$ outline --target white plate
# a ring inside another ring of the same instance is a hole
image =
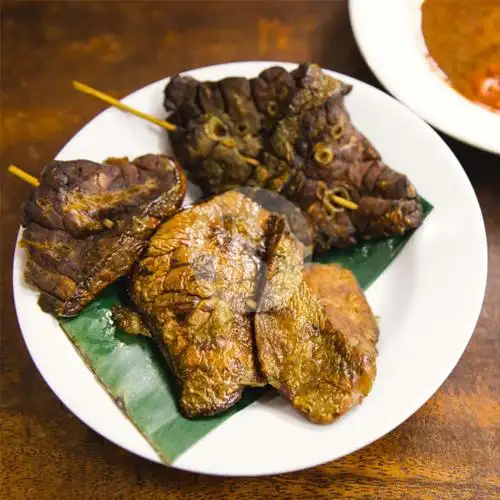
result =
[[[379,345],[378,374],[372,391],[362,404],[332,425],[320,426],[309,423],[295,412],[279,397],[260,400],[231,418],[192,447],[174,463],[174,467],[197,472],[228,475],[263,475],[303,469],[336,459],[365,446],[395,428],[416,411],[441,385],[458,361],[472,334],[481,308],[486,283],[487,251],[484,224],[475,194],[459,163],[448,147],[428,125],[390,96],[366,84],[343,75],[331,73],[355,86],[346,103],[355,123],[373,142],[391,166],[409,175],[422,195],[436,206],[396,260],[370,288],[367,295],[375,313],[381,317],[381,333]],[[16,308],[21,328],[31,356],[47,383],[70,410],[94,430],[125,449],[154,461],[160,461],[154,451],[98,384],[54,319],[38,309],[36,293],[25,285],[22,278],[24,255],[18,247],[15,254],[13,279]],[[165,133],[156,127],[115,109],[108,109],[83,128],[59,153],[58,159],[84,158],[101,160],[109,156],[132,156],[165,150]],[[247,62],[208,67],[190,73],[199,79],[218,79],[232,75],[255,76],[272,62]],[[137,91],[124,100],[127,104],[162,117],[162,92],[167,80],[162,80]],[[276,62],[291,70],[294,65]]]
[[[446,83],[429,57],[421,29],[421,6],[424,0],[350,0],[349,5],[351,22],[358,45],[372,71],[386,88],[398,99],[407,105],[425,120],[440,130],[461,141],[500,155],[500,112],[494,112],[465,98]]]

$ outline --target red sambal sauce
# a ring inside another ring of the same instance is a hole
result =
[[[500,112],[500,0],[425,0],[422,6],[422,30],[429,54],[446,76],[450,84],[459,92],[470,100],[481,103]]]

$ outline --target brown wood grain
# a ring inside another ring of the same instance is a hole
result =
[[[46,385],[31,360],[20,334],[12,302],[11,280],[12,256],[21,205],[31,188],[4,172],[9,162],[18,164],[35,176],[79,128],[104,108],[100,103],[71,89],[70,80],[77,79],[120,97],[148,83],[188,68],[236,60],[264,59],[294,61],[309,60],[378,85],[364,63],[352,37],[345,1],[271,2],[50,2],[11,1],[3,6],[1,75],[2,79],[1,244],[1,294],[0,497],[4,499],[135,499],[288,498],[500,498],[499,407],[500,295],[500,159],[446,139],[468,172],[480,201],[487,227],[489,248],[489,282],[482,314],[472,339],[456,369],[434,396],[414,415],[393,432],[360,451],[335,462],[298,473],[262,478],[220,478],[189,474],[153,464],[124,451],[94,433],[68,411]]]

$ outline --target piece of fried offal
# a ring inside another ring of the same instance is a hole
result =
[[[217,414],[227,409],[239,400],[245,387],[263,385],[256,364],[253,341],[253,316],[256,305],[256,292],[264,249],[264,226],[269,213],[243,194],[235,191],[225,193],[180,212],[159,227],[131,278],[130,296],[148,329],[163,353],[177,381],[180,392],[180,410],[189,418]],[[121,309],[118,320],[122,326],[130,325],[133,333],[147,333],[135,316],[126,317]]]
[[[303,245],[291,235],[284,220],[273,216],[269,222],[269,238],[267,266],[255,321],[255,335],[260,367],[269,384],[276,388],[306,418],[316,423],[328,424],[357,404],[370,392],[376,373],[378,326],[370,307],[353,274],[348,270],[337,265],[303,264]]]
[[[54,161],[42,170],[39,187],[33,191],[23,208],[22,224],[24,228],[21,244],[26,250],[27,258],[25,280],[41,290],[39,302],[42,309],[59,317],[74,317],[99,293],[109,285],[128,273],[160,223],[179,209],[184,199],[187,181],[178,163],[168,156],[148,154],[131,161],[125,158],[113,158],[102,164],[86,160]]]

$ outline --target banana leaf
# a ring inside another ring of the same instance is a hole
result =
[[[165,463],[170,463],[210,431],[263,395],[266,389],[247,389],[242,400],[225,413],[212,417],[196,419],[186,419],[181,415],[177,406],[176,388],[165,361],[156,347],[148,338],[127,335],[115,326],[111,317],[110,308],[121,302],[118,286],[111,286],[74,319],[60,321],[61,326],[71,340],[89,368],[126,416],[134,423]],[[402,249],[412,234],[408,234],[378,241],[370,242],[342,251],[333,251],[318,259],[322,262],[339,263],[352,270],[365,290],[383,272]],[[422,199],[423,212],[427,215],[433,206]]]

